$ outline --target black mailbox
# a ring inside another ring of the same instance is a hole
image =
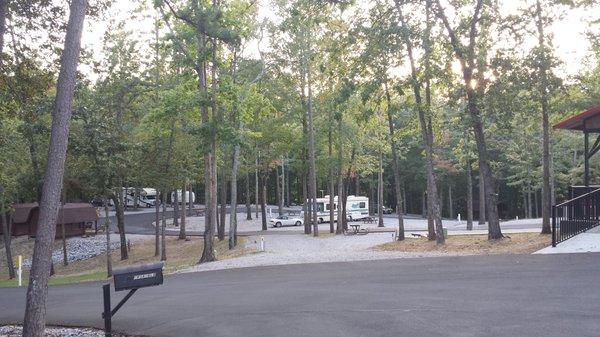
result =
[[[113,270],[114,284],[115,291],[134,289],[159,285],[163,284],[163,262],[153,263],[117,269]]]
[[[108,283],[103,285],[103,300],[104,310],[102,314],[105,325],[105,337],[112,337],[112,318],[116,313],[135,292],[140,288],[154,286],[163,284],[163,262],[156,263],[146,264],[113,270],[114,285],[115,291],[129,290],[126,296],[124,296],[115,308],[111,308],[110,284]]]

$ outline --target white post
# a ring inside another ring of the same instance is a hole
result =
[[[21,287],[22,285],[22,255],[18,255],[17,260],[17,264],[18,268],[17,272],[18,278],[18,286]]]
[[[264,253],[265,249],[265,243],[264,236],[261,236],[260,239],[260,251],[263,251]]]
[[[461,215],[462,214],[458,213],[458,222],[462,221],[461,220]]]

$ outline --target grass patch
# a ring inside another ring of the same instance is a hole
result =
[[[86,260],[73,262],[66,266],[61,263],[55,263],[55,275],[51,277],[49,283],[53,285],[76,283],[89,281],[106,280],[106,253]],[[170,273],[198,264],[203,248],[203,237],[190,237],[188,241],[180,240],[175,237],[167,237],[167,258],[164,269],[165,273]],[[120,260],[120,250],[112,250],[111,259],[113,268],[123,267],[136,264],[155,262],[160,261],[160,256],[154,257],[154,237],[150,236],[146,239],[133,242],[128,260]],[[228,241],[215,241],[215,247],[217,259],[221,260],[233,258],[254,252],[257,250],[244,248],[246,238],[238,236],[238,246],[233,250],[228,250]],[[20,254],[26,257],[31,257],[34,239],[26,240],[13,241],[13,253],[15,257]],[[3,259],[0,263],[0,287],[6,287],[17,286],[17,280],[8,280],[5,255],[1,254]],[[27,285],[30,270],[23,270],[23,285]],[[59,242],[57,248],[61,247]]]
[[[437,245],[435,241],[430,241],[426,238],[407,238],[403,241],[390,242],[373,247],[374,250],[381,251],[424,252],[454,253],[475,254],[487,255],[488,254],[509,254],[532,253],[549,245],[551,237],[549,234],[528,233],[506,234],[505,238],[497,240],[488,240],[487,235],[452,235],[447,238],[445,245]]]

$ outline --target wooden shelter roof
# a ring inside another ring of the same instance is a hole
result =
[[[585,111],[579,114],[570,117],[552,126],[556,129],[561,129],[576,130],[583,131],[585,127],[585,129],[590,132],[600,132],[600,103],[591,107]]]

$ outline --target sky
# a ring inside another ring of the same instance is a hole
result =
[[[590,17],[590,9],[576,9],[561,13],[562,18],[554,23],[551,28],[554,38],[555,55],[564,63],[556,70],[566,76],[573,76],[579,72],[587,66],[584,61],[590,47],[589,42],[584,36],[586,29],[589,29],[591,20],[596,20],[600,18],[597,13],[595,17]],[[115,0],[114,4],[108,11],[105,18],[101,20],[88,21],[82,39],[83,46],[87,49],[93,51],[96,61],[102,59],[102,40],[105,33],[111,26],[110,21],[126,21],[125,28],[138,39],[145,40],[153,38],[153,9],[145,12],[146,16],[151,15],[145,18],[132,14],[139,2],[128,0]],[[270,0],[259,0],[259,9],[258,13],[259,19],[278,20],[270,7]],[[514,12],[523,0],[500,0],[501,8],[504,13]],[[245,49],[246,56],[258,58],[258,50],[257,41],[250,41]],[[261,43],[261,50],[269,50],[268,39],[264,38]],[[528,43],[532,45],[536,41],[531,39]],[[598,31],[600,25],[596,24],[595,30]],[[369,6],[364,1],[363,6]]]

